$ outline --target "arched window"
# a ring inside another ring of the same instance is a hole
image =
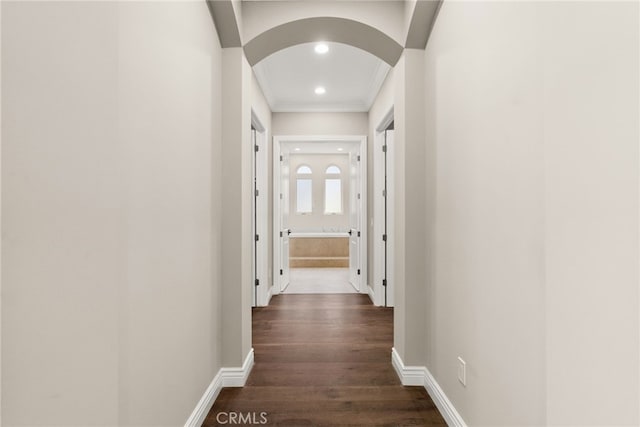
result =
[[[340,174],[341,172],[340,168],[334,165],[328,166],[325,173],[328,174]]]
[[[312,171],[310,167],[305,165],[301,165],[296,170],[296,213],[301,214],[307,214],[312,213],[313,209],[312,196]]]
[[[332,214],[342,214],[342,185],[341,172],[340,168],[334,165],[329,165],[325,171],[325,214],[331,215]]]

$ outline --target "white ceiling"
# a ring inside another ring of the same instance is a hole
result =
[[[321,56],[314,51],[315,43],[305,43],[281,50],[267,57],[253,67],[256,77],[273,112],[365,112],[369,110],[390,68],[388,64],[364,50],[340,43],[328,42],[329,51]],[[318,86],[326,87],[326,94],[316,95],[313,90]]]
[[[359,142],[343,141],[315,141],[283,141],[280,145],[282,153],[295,154],[346,154],[350,153],[357,154],[359,150]]]

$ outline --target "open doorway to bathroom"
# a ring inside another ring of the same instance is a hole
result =
[[[274,271],[279,272],[274,282],[274,293],[366,293],[366,277],[366,234],[363,226],[366,218],[366,155],[366,136],[332,137],[309,136],[303,137],[284,137],[274,136],[274,228],[276,232],[274,240]]]

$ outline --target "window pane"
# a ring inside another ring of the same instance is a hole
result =
[[[340,174],[340,168],[339,168],[336,166],[330,166],[326,169],[326,173],[329,174]]]
[[[312,179],[297,179],[297,213],[312,213]]]
[[[299,174],[311,174],[312,172],[312,170],[307,166],[301,165],[303,166],[298,167],[298,168],[296,172]]]
[[[325,214],[338,214],[342,213],[342,204],[341,183],[341,179],[325,179]]]

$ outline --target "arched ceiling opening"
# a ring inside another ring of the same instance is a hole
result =
[[[207,0],[222,47],[242,47],[246,58],[253,69],[272,111],[368,111],[389,69],[396,65],[405,48],[424,49],[438,13],[441,0],[364,0],[354,1],[300,0],[278,1]],[[312,55],[305,46],[320,41],[335,45],[331,54],[321,59]]]
[[[396,64],[402,53],[403,47],[390,37],[374,27],[349,19],[333,17],[313,17],[289,22],[278,26],[264,32],[245,44],[244,49],[247,59],[252,66],[268,56],[283,49],[304,43],[321,41],[336,42],[352,46],[364,50],[379,58],[391,66]]]

